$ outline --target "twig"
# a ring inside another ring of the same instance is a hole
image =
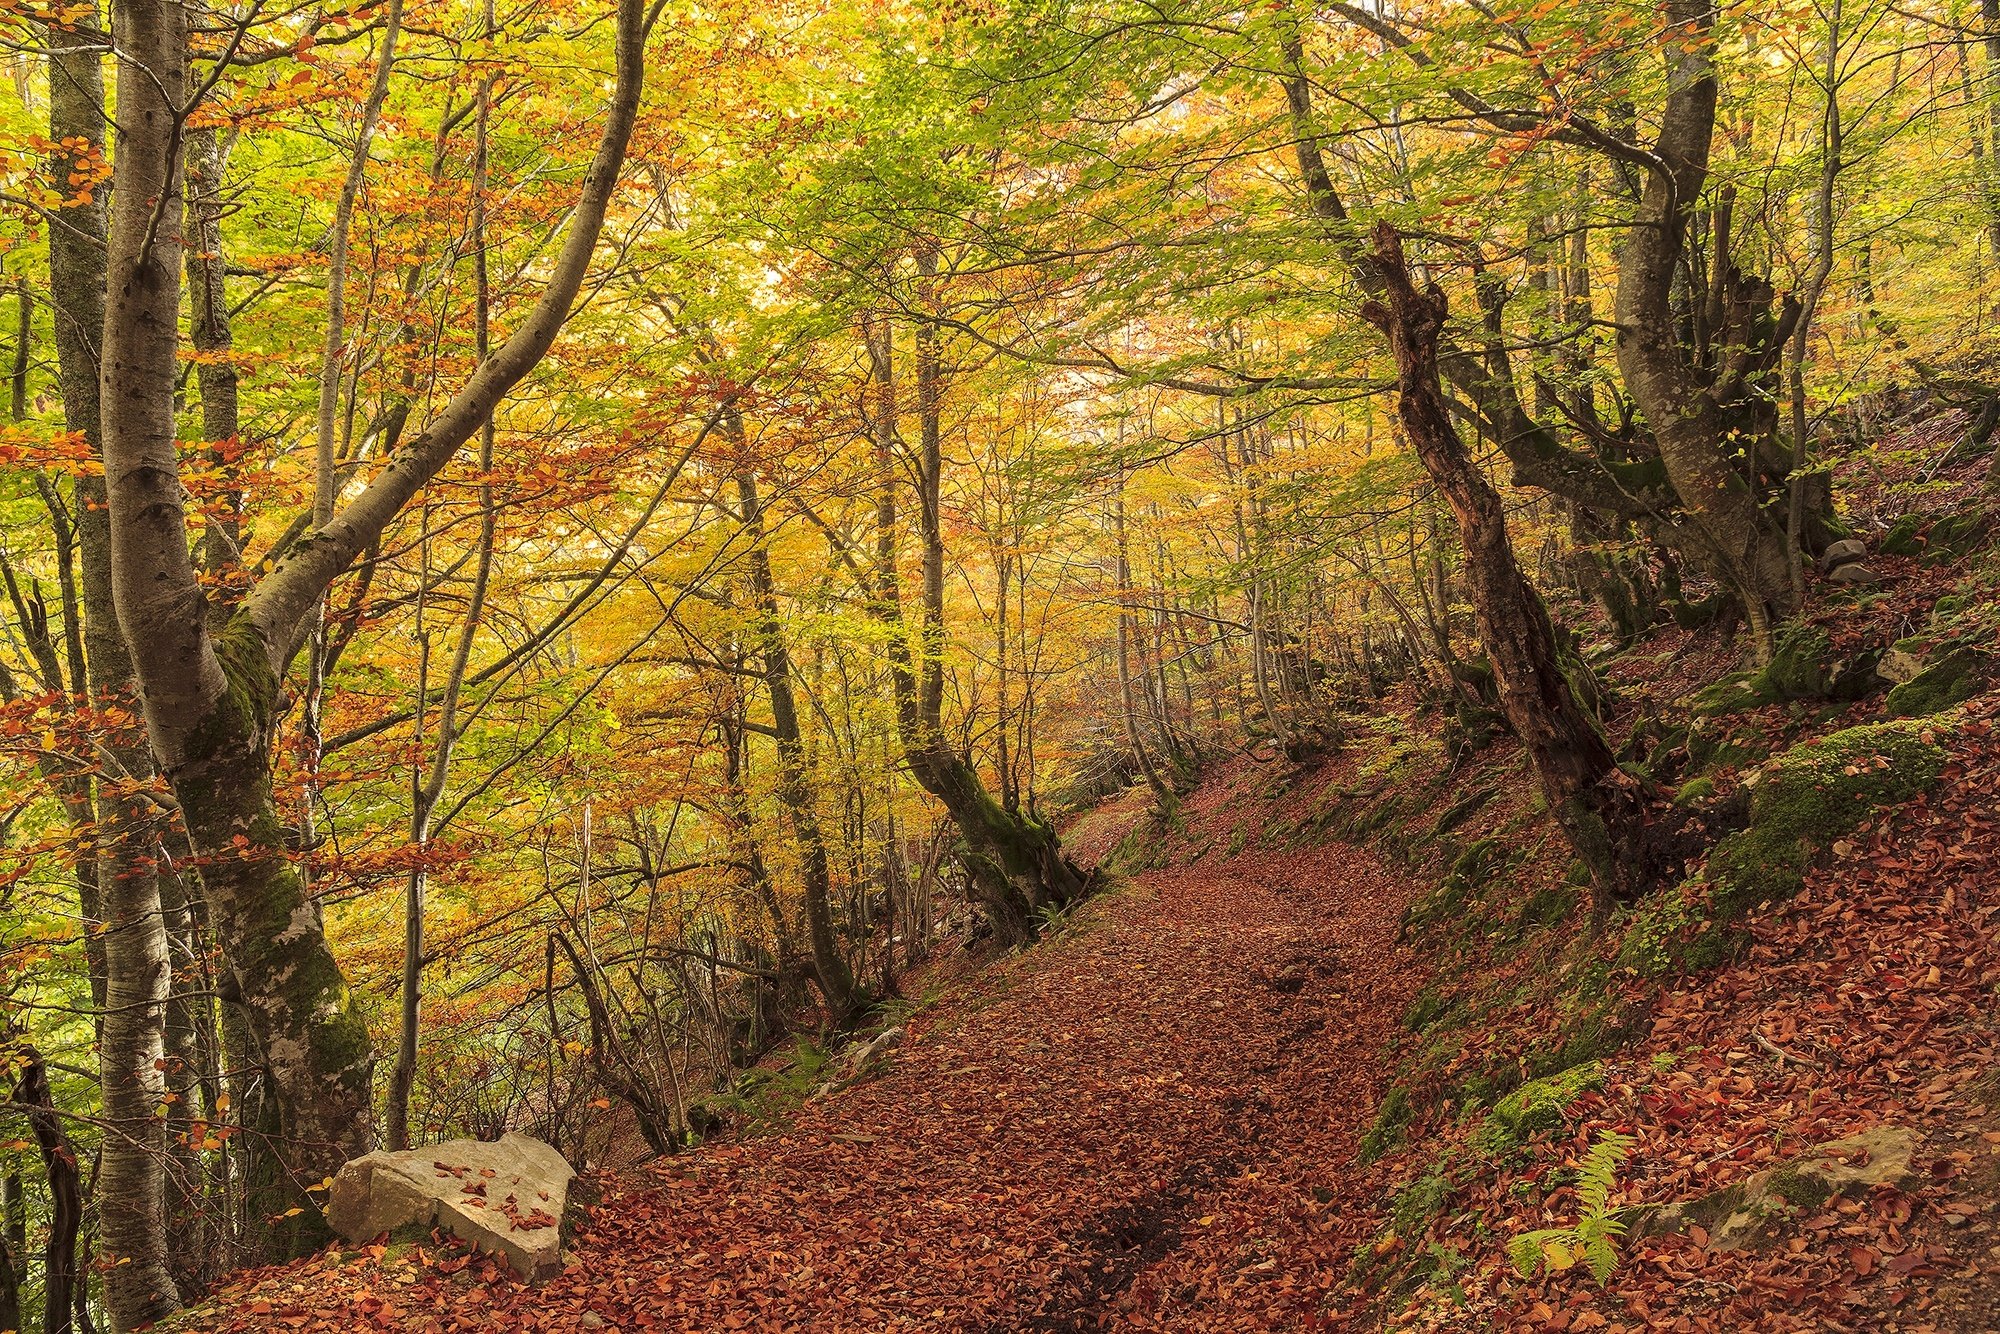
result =
[[[1823,1070],[1824,1066],[1820,1063],[1798,1055],[1772,1042],[1759,1031],[1753,1029],[1749,1034],[1752,1041],[1758,1046],[1779,1060],[1781,1064],[1789,1061],[1804,1068],[1815,1070]]]

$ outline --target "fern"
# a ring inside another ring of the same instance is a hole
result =
[[[1605,1284],[1619,1261],[1616,1239],[1625,1232],[1625,1223],[1607,1211],[1620,1167],[1638,1141],[1633,1136],[1612,1132],[1601,1133],[1580,1166],[1576,1191],[1580,1215],[1574,1226],[1540,1229],[1516,1235],[1507,1246],[1510,1260],[1522,1277],[1532,1277],[1545,1265],[1553,1272],[1565,1270],[1582,1261],[1600,1285]]]

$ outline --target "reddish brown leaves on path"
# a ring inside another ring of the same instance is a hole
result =
[[[707,1148],[617,1180],[565,1275],[529,1290],[479,1262],[456,1273],[363,1255],[247,1276],[195,1327],[204,1330],[788,1330],[856,1334],[892,1331],[1299,1330],[1319,1328],[1357,1243],[1373,1234],[1379,1185],[1345,1176],[1384,1086],[1382,1043],[1421,981],[1393,939],[1409,887],[1364,851],[1328,847],[1151,874],[1136,889],[1085,908],[1082,927],[985,973],[968,990],[918,1017],[890,1075],[806,1106],[783,1134]]]

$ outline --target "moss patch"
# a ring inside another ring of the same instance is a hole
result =
[[[1785,753],[1764,770],[1753,791],[1750,827],[1719,842],[1707,864],[1716,918],[1727,921],[1763,902],[1791,897],[1802,887],[1804,872],[1835,837],[1850,831],[1872,812],[1906,802],[1931,787],[1946,759],[1942,747],[1924,738],[1921,724],[1902,721],[1846,729]]]
[[[1881,657],[1880,649],[1869,649],[1846,655],[1837,654],[1826,629],[1798,621],[1779,633],[1770,662],[1758,671],[1733,675],[1699,692],[1694,699],[1694,713],[1701,717],[1711,717],[1782,702],[1817,699],[1854,700],[1869,694],[1878,684],[1875,668]]]
[[[1991,667],[1986,655],[1969,646],[1960,646],[1943,654],[1915,676],[1891,689],[1886,700],[1888,710],[1894,717],[1918,717],[1938,713],[1964,702],[1981,692],[1990,681]]]
[[[1407,1091],[1402,1085],[1393,1085],[1385,1096],[1375,1122],[1363,1138],[1358,1149],[1359,1160],[1364,1164],[1373,1163],[1389,1152],[1402,1146],[1405,1141],[1407,1128],[1414,1114]]]
[[[1472,1141],[1479,1153],[1492,1156],[1517,1146],[1536,1134],[1563,1126],[1567,1110],[1579,1097],[1603,1087],[1605,1073],[1601,1061],[1592,1060],[1546,1077],[1527,1082],[1495,1103]]]
[[[1449,1180],[1441,1170],[1434,1169],[1412,1181],[1396,1193],[1391,1208],[1392,1224],[1396,1235],[1406,1240],[1420,1236],[1427,1230],[1431,1221],[1442,1211],[1450,1189]]]

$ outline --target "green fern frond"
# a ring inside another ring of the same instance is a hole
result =
[[[1586,1216],[1601,1215],[1615,1186],[1618,1170],[1637,1142],[1634,1136],[1615,1132],[1603,1132],[1580,1164],[1577,1193],[1581,1211]]]
[[[1615,1239],[1626,1231],[1626,1223],[1606,1212],[1621,1164],[1638,1142],[1634,1136],[1608,1131],[1600,1135],[1579,1166],[1577,1193],[1581,1215],[1575,1227],[1539,1229],[1517,1235],[1508,1243],[1508,1258],[1523,1278],[1532,1278],[1545,1264],[1552,1270],[1566,1269],[1581,1259],[1599,1284],[1605,1284],[1619,1261]]]
[[[1509,1244],[1509,1257],[1517,1272],[1524,1278],[1532,1278],[1544,1261],[1544,1242],[1561,1235],[1562,1229],[1544,1229],[1516,1235]]]
[[[1602,1286],[1607,1282],[1618,1261],[1617,1249],[1602,1234],[1582,1238],[1582,1249],[1585,1260],[1595,1280]]]

